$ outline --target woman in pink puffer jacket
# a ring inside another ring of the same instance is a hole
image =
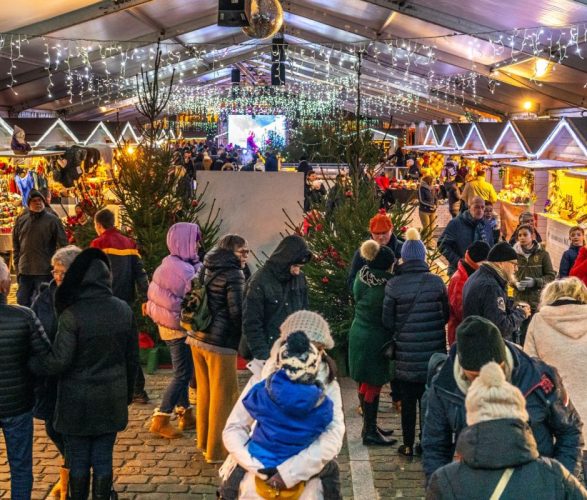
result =
[[[158,326],[160,336],[169,348],[172,361],[173,377],[163,396],[160,407],[155,410],[150,429],[152,433],[168,438],[176,438],[181,436],[181,430],[195,429],[195,419],[194,412],[188,401],[188,385],[193,375],[193,364],[190,347],[184,343],[187,335],[180,325],[181,304],[185,295],[191,288],[191,282],[203,266],[198,257],[198,252],[202,239],[201,230],[197,224],[183,222],[174,224],[168,231],[167,240],[170,255],[164,258],[154,273],[148,292],[147,313]],[[169,421],[175,407],[179,420],[179,431],[170,425]]]

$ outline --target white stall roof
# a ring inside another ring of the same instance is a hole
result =
[[[577,168],[586,167],[587,165],[556,160],[550,160],[547,159],[543,160],[538,160],[524,161],[512,163],[506,166],[512,166],[517,168],[521,168],[537,170],[564,169],[570,169]]]
[[[571,169],[564,173],[567,175],[572,177],[576,177],[580,178],[587,179],[587,170],[575,170]]]
[[[26,158],[37,157],[60,156],[64,154],[64,151],[38,150],[30,151],[27,155],[20,154],[16,154],[10,150],[6,150],[4,151],[0,151],[0,157],[4,157],[24,159]]]
[[[448,150],[440,151],[441,154],[447,156],[451,156],[456,155],[460,156],[471,155],[476,155],[477,157],[483,155],[484,153],[483,151],[473,150],[457,150],[452,149]]]
[[[450,149],[450,148],[440,146],[430,145],[412,145],[410,146],[404,146],[403,149],[410,151],[442,151]]]
[[[520,159],[525,158],[525,156],[516,154],[499,153],[493,154],[486,154],[480,153],[482,154],[468,154],[463,156],[468,159],[476,159],[482,156],[486,161],[497,160],[509,160]]]

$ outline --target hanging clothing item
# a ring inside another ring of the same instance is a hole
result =
[[[29,172],[24,178],[19,176],[20,175],[15,176],[15,182],[20,194],[22,198],[22,203],[23,207],[27,208],[27,202],[28,196],[30,192],[34,187],[34,180],[31,172]]]
[[[85,149],[77,146],[73,146],[66,150],[64,155],[65,159],[65,164],[63,167],[58,160],[58,164],[62,167],[54,172],[54,180],[61,183],[64,187],[68,188],[73,187],[74,183],[82,174],[82,170],[81,165],[87,154]]]
[[[84,148],[86,152],[86,156],[84,164],[84,169],[86,173],[90,173],[94,171],[98,164],[100,160],[101,156],[100,151],[95,148],[87,147]]]

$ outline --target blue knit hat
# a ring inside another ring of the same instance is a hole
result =
[[[420,234],[416,228],[409,228],[405,234],[406,240],[402,245],[401,254],[403,261],[416,260],[426,261],[426,249],[420,238]]]

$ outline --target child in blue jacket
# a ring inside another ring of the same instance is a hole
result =
[[[585,230],[579,226],[574,226],[569,231],[570,248],[563,253],[559,267],[559,278],[564,278],[569,276],[569,273],[574,264],[580,250],[585,244]]]

